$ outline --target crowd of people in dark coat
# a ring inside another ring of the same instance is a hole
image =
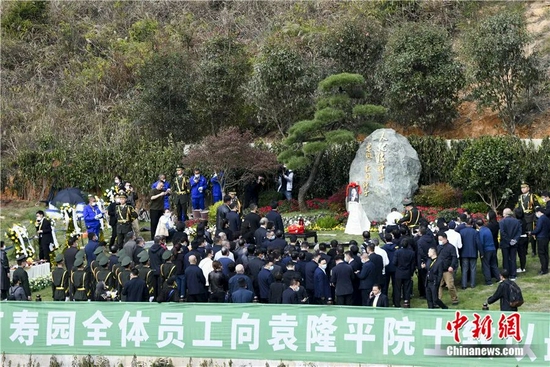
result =
[[[209,233],[207,220],[200,222],[192,239],[186,234],[184,222],[178,222],[170,248],[164,236],[155,236],[151,247],[146,250],[144,239],[130,231],[125,236],[122,247],[99,242],[96,234],[90,231],[88,244],[78,252],[72,240],[70,255],[56,257],[57,266],[52,273],[54,300],[95,301],[119,300],[123,301],[268,303],[313,304],[320,305],[329,304],[386,307],[409,307],[415,278],[419,297],[426,299],[429,308],[448,308],[441,300],[443,291],[447,288],[454,306],[459,303],[456,279],[463,289],[476,287],[477,259],[481,257],[482,271],[487,286],[494,282],[514,281],[525,268],[524,254],[531,236],[538,241],[542,276],[548,272],[548,239],[550,235],[549,205],[532,207],[537,220],[529,233],[521,216],[525,211],[505,209],[501,220],[497,221],[496,212],[489,211],[487,218],[472,218],[466,212],[448,223],[440,218],[434,226],[429,224],[409,199],[405,215],[382,228],[378,238],[371,238],[371,232],[364,232],[362,244],[353,241],[343,245],[336,240],[327,243],[311,244],[298,241],[296,235],[285,235],[281,217],[275,203],[264,218],[259,215],[255,204],[250,204],[250,210],[242,220],[237,212],[235,228],[229,228],[227,219],[237,210],[231,197],[227,195],[218,209],[215,233]],[[498,248],[502,253],[502,267],[506,272],[499,271],[497,260]],[[505,296],[496,297],[503,292],[501,285],[490,302],[495,302]],[[520,268],[516,267],[516,255],[520,252]],[[25,291],[25,279],[16,279]],[[455,277],[461,266],[461,278]],[[550,203],[547,193],[543,201]]]

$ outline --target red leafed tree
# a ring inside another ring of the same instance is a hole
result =
[[[214,172],[224,172],[224,180],[222,190],[233,188],[239,184],[253,179],[255,175],[262,174],[273,171],[278,167],[277,158],[275,154],[268,150],[257,147],[253,144],[254,140],[252,133],[248,131],[242,132],[236,127],[229,127],[217,133],[217,135],[208,135],[198,144],[191,147],[187,156],[183,158],[183,164],[191,168],[196,167],[201,168],[205,177],[211,177]]]

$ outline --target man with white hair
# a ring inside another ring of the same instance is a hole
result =
[[[247,289],[254,291],[254,289],[252,281],[248,276],[244,274],[245,270],[243,265],[242,264],[238,264],[235,269],[236,274],[232,277],[229,279],[228,288],[229,294],[231,294],[239,289],[239,282],[240,278],[245,280],[247,285]]]
[[[267,233],[267,229],[268,219],[264,216],[260,221],[260,226],[254,233],[255,242],[257,247],[257,248],[261,248],[264,241],[265,241]]]
[[[226,240],[222,240],[221,242],[222,250],[225,248],[229,252],[225,255],[223,255],[221,250],[217,252],[216,253],[214,257],[214,261],[218,261],[222,256],[226,256],[230,258],[233,262],[235,261],[234,256],[234,255],[230,250],[230,246],[231,248],[230,242]]]
[[[516,257],[517,253],[517,244],[521,234],[521,222],[513,216],[513,212],[510,208],[506,208],[503,212],[504,218],[499,222],[500,236],[500,247],[502,252],[503,268],[507,269],[510,277],[510,280],[515,281],[517,276]]]

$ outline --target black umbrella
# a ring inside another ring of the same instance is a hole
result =
[[[67,203],[73,205],[86,202],[79,188],[70,188],[64,189],[59,191],[54,197],[51,201],[51,203],[57,206]]]

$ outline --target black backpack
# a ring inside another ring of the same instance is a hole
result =
[[[509,285],[509,305],[514,308],[520,307],[524,302],[524,301],[520,287],[514,282],[510,280]]]
[[[20,287],[21,289],[21,286],[11,286],[9,290],[9,294],[7,298],[7,300],[14,301],[16,300],[15,294]]]

